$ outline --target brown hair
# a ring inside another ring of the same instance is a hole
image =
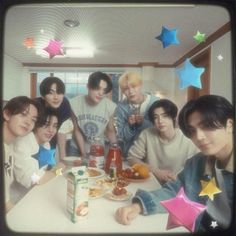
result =
[[[24,111],[31,105],[35,106],[38,112],[38,117],[40,112],[41,114],[41,105],[36,101],[27,97],[28,96],[18,96],[13,98],[7,102],[3,109],[3,111],[7,111],[9,115],[16,115],[22,113]]]

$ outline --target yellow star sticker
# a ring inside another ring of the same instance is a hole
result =
[[[62,168],[57,168],[59,169],[56,169],[55,174],[56,172],[56,176],[62,175]]]
[[[209,181],[204,181],[202,180],[200,181],[202,186],[202,190],[199,194],[199,196],[203,196],[207,195],[213,202],[214,198],[214,195],[218,193],[223,192],[218,188],[217,188],[215,179],[214,177]]]

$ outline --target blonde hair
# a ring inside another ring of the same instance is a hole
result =
[[[133,86],[142,85],[142,82],[140,74],[139,74],[135,72],[128,72],[126,73],[125,73],[121,76],[119,80],[119,84],[121,91],[124,91],[127,81],[128,82]]]

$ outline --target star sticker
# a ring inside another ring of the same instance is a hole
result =
[[[199,196],[203,196],[207,195],[213,202],[214,198],[214,195],[218,193],[223,192],[218,188],[216,186],[216,182],[214,177],[209,181],[205,181],[201,180],[200,183],[201,181],[202,190],[199,194]]]
[[[177,35],[177,29],[174,29],[170,30],[164,27],[162,27],[162,31],[160,35],[155,38],[159,40],[162,42],[163,48],[165,48],[172,44],[175,45],[181,44],[180,43],[178,39],[176,33]]]
[[[220,53],[217,57],[218,60],[221,61],[223,60],[223,57]]]
[[[57,168],[59,169],[56,169],[55,174],[56,172],[56,176],[62,175],[62,168]]]
[[[25,38],[23,44],[26,48],[27,46],[27,49],[33,48],[35,46],[34,43],[34,38]]]
[[[32,177],[31,175],[31,180],[32,184],[37,184],[39,181],[40,180],[40,176],[35,173],[33,173]]]
[[[201,80],[200,78],[202,74],[205,70],[206,69],[202,67],[200,68],[195,67],[191,64],[189,59],[186,59],[182,68],[178,69],[176,69],[176,72],[180,79],[180,89],[183,89],[189,86],[193,86],[198,88],[202,88]]]
[[[218,226],[217,221],[212,221],[210,226],[213,228],[216,228]]]
[[[185,194],[183,188],[181,188],[176,197],[168,200],[162,201],[160,202],[166,209],[169,213],[167,225],[167,230],[173,228],[180,226],[184,226],[187,229],[192,232],[194,232],[195,226],[195,222],[200,213],[204,211],[207,207],[199,203],[189,200]]]
[[[197,34],[192,37],[199,43],[206,41],[205,40],[205,34],[201,34],[198,30],[197,33]]]
[[[50,59],[57,55],[63,55],[63,51],[61,47],[63,43],[63,42],[55,40],[50,40],[48,46],[43,49],[44,50],[49,53],[49,57]]]

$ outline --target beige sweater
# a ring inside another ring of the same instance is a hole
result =
[[[186,160],[191,157],[195,154],[199,152],[198,148],[193,144],[191,140],[184,136],[180,129],[176,129],[176,135],[173,140],[168,143],[163,143],[159,138],[156,130],[152,127],[153,128],[148,128],[142,131],[137,139],[131,147],[128,153],[128,160],[133,158],[138,158],[147,163],[154,169],[163,169],[168,170],[175,174],[181,171],[183,167]]]

